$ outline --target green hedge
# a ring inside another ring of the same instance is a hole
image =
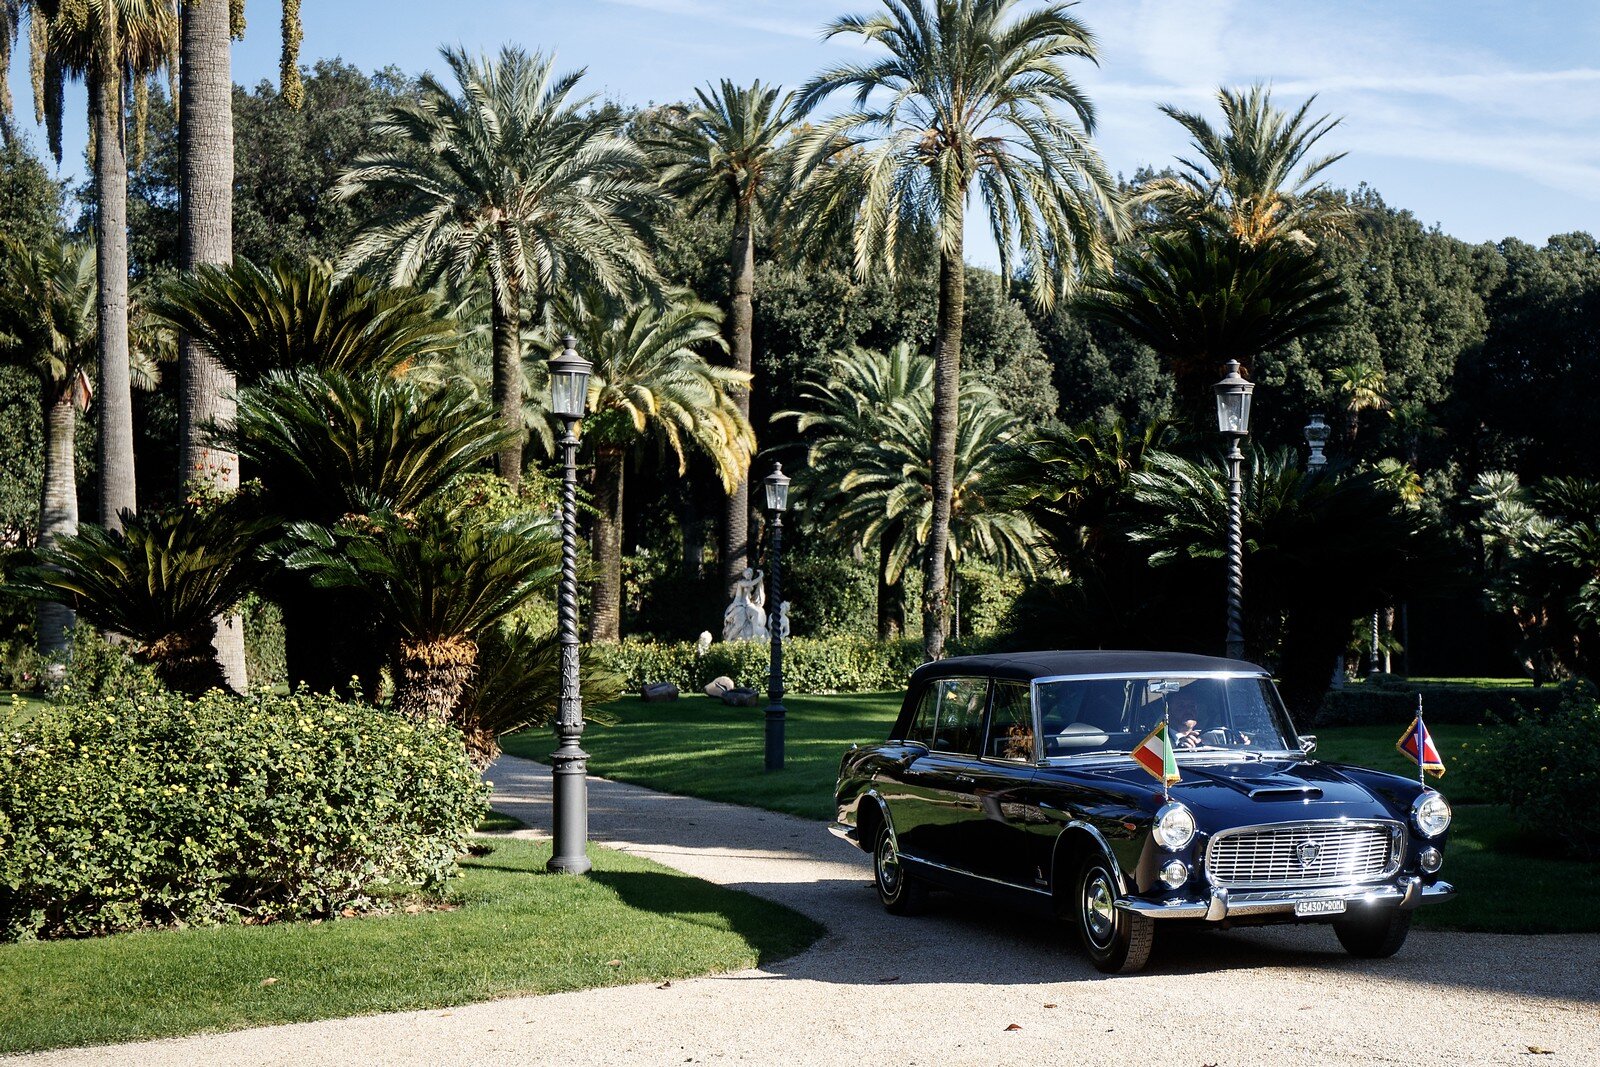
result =
[[[448,727],[415,725],[383,710],[312,695],[230,697],[216,691],[195,702],[149,687],[118,696],[91,695],[69,683],[49,708],[23,723],[0,708],[0,940],[94,935],[143,927],[319,916],[364,903],[384,882],[437,886],[454,872],[457,856],[485,805],[486,789],[466,761],[461,734]]]
[[[1507,724],[1491,742],[1478,745],[1475,766],[1492,796],[1509,804],[1513,817],[1530,836],[1557,838],[1573,859],[1600,860],[1600,767],[1595,758],[1595,739],[1600,736],[1600,705],[1593,685],[1579,683],[1559,689],[1560,703],[1547,714]]]
[[[1545,714],[1553,710],[1562,698],[1561,690],[1554,687],[1526,688],[1487,688],[1468,685],[1408,684],[1398,678],[1360,682],[1327,693],[1315,719],[1316,726],[1350,726],[1403,723],[1415,715],[1418,692],[1423,694],[1425,717],[1430,722],[1475,725],[1493,718],[1512,719],[1526,713]]]
[[[716,642],[702,657],[693,642],[649,642],[629,639],[618,644],[592,646],[596,660],[624,676],[627,689],[636,693],[646,682],[671,682],[685,693],[698,692],[713,678],[726,675],[738,684],[765,691],[768,677],[769,645],[764,642]],[[783,643],[785,689],[794,693],[862,692],[900,689],[912,670],[923,661],[921,641],[906,640],[883,643],[859,639],[791,638]]]

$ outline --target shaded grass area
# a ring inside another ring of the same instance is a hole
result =
[[[699,696],[659,705],[628,697],[606,706],[618,721],[612,727],[590,727],[584,739],[593,773],[674,793],[744,804],[819,819],[833,818],[832,797],[839,757],[849,744],[881,741],[899,710],[899,693],[788,698],[786,769],[769,775],[762,770],[762,710],[735,709]],[[1443,874],[1461,890],[1456,901],[1419,910],[1416,921],[1427,928],[1523,933],[1600,931],[1600,913],[1564,906],[1576,887],[1593,884],[1600,866],[1553,858],[1554,846],[1520,830],[1502,805],[1492,805],[1473,769],[1473,751],[1481,741],[1493,741],[1495,726],[1430,725],[1448,769],[1444,779],[1431,780],[1457,807]],[[1394,747],[1407,723],[1319,729],[1317,759],[1411,775],[1413,766]],[[547,758],[551,741],[541,732],[506,739],[506,751],[536,759]]]
[[[614,726],[589,726],[582,741],[590,755],[589,768],[595,774],[672,793],[743,804],[818,819],[831,819],[833,791],[841,755],[851,743],[869,743],[884,739],[900,708],[900,692],[787,697],[785,768],[771,773],[763,771],[763,708],[733,708],[699,695],[651,705],[634,696],[607,704],[604,709],[618,719]],[[501,743],[509,754],[548,761],[552,741],[545,730],[506,737]]]
[[[480,820],[476,828],[479,833],[503,833],[524,828],[526,823],[514,816],[498,810],[490,808]]]
[[[780,905],[696,879],[628,854],[595,848],[593,875],[581,878],[544,874],[548,844],[504,840],[484,843],[485,854],[468,860],[450,896],[457,909],[326,922],[143,932],[95,939],[0,946],[0,1053],[129,1040],[398,1010],[432,1008],[497,998],[672,978],[743,968],[800,951],[823,932],[817,924]]]
[[[30,693],[5,690],[0,690],[0,721],[4,720],[8,714],[14,713],[13,722],[18,723],[24,722],[36,715],[47,703],[41,698]]]

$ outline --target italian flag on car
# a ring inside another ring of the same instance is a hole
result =
[[[1180,781],[1180,777],[1169,736],[1167,724],[1163,721],[1132,751],[1132,758],[1155,778],[1167,785]]]

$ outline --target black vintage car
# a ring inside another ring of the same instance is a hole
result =
[[[877,892],[888,911],[907,915],[921,909],[930,886],[985,894],[1050,910],[1075,925],[1085,949],[1103,972],[1131,972],[1145,965],[1159,923],[1186,922],[1223,926],[1292,922],[1329,922],[1350,954],[1372,958],[1391,956],[1407,937],[1414,907],[1455,894],[1438,876],[1452,812],[1442,796],[1413,778],[1314,760],[1314,738],[1297,735],[1266,670],[1247,662],[1182,654],[1084,650],[962,657],[924,665],[915,672],[889,741],[848,751],[840,764],[835,832],[873,855]],[[1168,722],[1180,779],[1167,791],[1130,754],[1160,722]]]

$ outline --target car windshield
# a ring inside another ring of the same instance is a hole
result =
[[[1297,739],[1270,679],[1252,676],[1128,677],[1043,680],[1034,684],[1046,757],[1068,757],[1098,753],[1128,753],[1163,720],[1169,723],[1174,750],[1181,759],[1187,754],[1297,751]]]

